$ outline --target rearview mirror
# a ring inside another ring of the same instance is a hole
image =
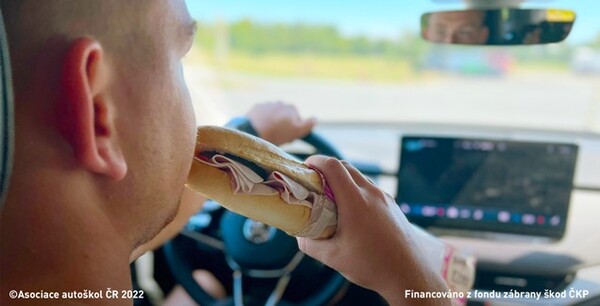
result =
[[[458,11],[450,11],[426,13],[422,17],[421,22],[422,36],[425,40],[436,43],[472,45],[520,45],[543,44],[560,42],[567,38],[572,28],[576,16],[574,11],[549,9],[531,9],[504,8],[500,9],[477,9]]]

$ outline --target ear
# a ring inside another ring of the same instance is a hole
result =
[[[62,96],[57,105],[58,126],[62,135],[71,146],[75,157],[81,166],[91,172],[117,180],[123,179],[127,171],[127,165],[115,133],[115,106],[107,95],[106,88],[110,77],[108,64],[103,55],[103,49],[99,42],[89,38],[80,38],[72,43],[63,62],[63,71],[60,83]]]

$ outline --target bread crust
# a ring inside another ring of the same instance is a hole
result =
[[[305,164],[298,161],[274,145],[259,138],[253,137],[239,131],[215,126],[206,126],[198,128],[196,148],[197,151],[216,151],[220,153],[229,153],[250,161],[256,164],[269,172],[278,171],[312,191],[322,194],[324,191],[323,180],[320,174]]]

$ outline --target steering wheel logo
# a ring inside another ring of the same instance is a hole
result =
[[[276,229],[275,228],[260,222],[251,219],[247,219],[243,226],[243,234],[246,239],[247,240],[255,244],[262,244],[268,242],[273,239],[276,233]]]

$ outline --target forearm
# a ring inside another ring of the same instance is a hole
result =
[[[422,298],[413,294],[416,294],[432,292],[433,293],[438,292],[443,293],[448,292],[448,290],[440,276],[435,274],[425,275],[422,274],[417,277],[410,280],[410,283],[406,283],[406,279],[399,276],[395,282],[389,283],[395,285],[379,291],[382,296],[390,305],[425,306],[451,306],[452,302],[451,299],[438,298]]]
[[[408,252],[391,262],[389,269],[390,273],[378,284],[379,288],[375,288],[386,300],[391,305],[405,305],[414,306],[427,305],[438,306],[452,305],[451,299],[445,299],[441,298],[435,299],[424,298],[410,294],[413,293],[446,293],[449,289],[441,275],[427,266],[427,263],[419,258],[417,253]]]

